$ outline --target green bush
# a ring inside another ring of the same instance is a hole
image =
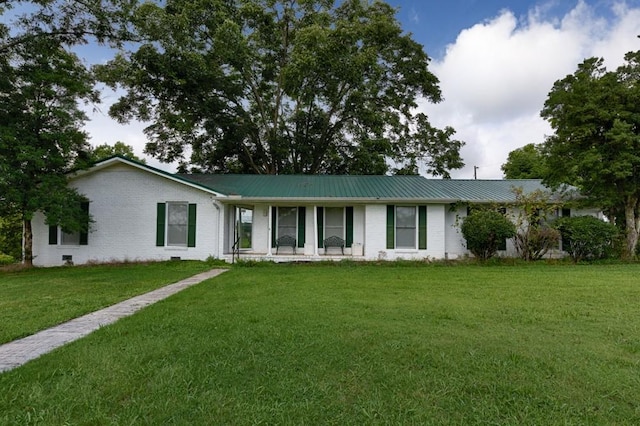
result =
[[[522,259],[528,261],[539,260],[551,249],[557,246],[561,236],[559,230],[543,225],[536,225],[530,224],[516,234],[514,241],[516,249]]]
[[[22,219],[17,215],[7,215],[5,216],[0,216],[0,253],[8,255],[15,259],[20,259],[22,255]]]
[[[595,217],[589,216],[572,217],[560,218],[556,223],[556,227],[562,233],[563,248],[576,263],[582,260],[589,259],[599,259],[608,257],[612,254],[613,248],[613,241],[618,233],[617,228],[612,224],[603,221]]]
[[[468,216],[464,218],[461,227],[462,234],[466,240],[468,249],[478,258],[484,261],[494,256],[503,241],[508,238],[512,238],[515,234],[515,225],[511,222],[499,212],[491,210],[475,210]]]
[[[12,256],[1,253],[0,254],[0,266],[8,265],[14,263],[15,263],[15,259]]]

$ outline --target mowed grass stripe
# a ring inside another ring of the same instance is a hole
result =
[[[0,396],[0,423],[22,423],[37,419],[43,423],[308,424],[475,424],[637,424],[640,420],[640,352],[638,265],[600,266],[553,266],[542,264],[512,267],[312,266],[280,266],[236,269],[187,290],[21,368],[0,376],[0,388],[11,390]]]

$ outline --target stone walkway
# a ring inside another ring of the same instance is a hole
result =
[[[69,321],[21,339],[0,345],[0,372],[8,371],[24,364],[65,344],[85,336],[103,326],[114,323],[119,319],[128,316],[149,305],[166,298],[186,288],[218,275],[226,271],[225,269],[214,269],[132,298],[100,310]]]

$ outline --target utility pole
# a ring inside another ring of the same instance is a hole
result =
[[[479,169],[479,166],[473,166],[474,168],[474,180],[477,180],[477,169]]]

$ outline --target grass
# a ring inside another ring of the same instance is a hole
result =
[[[538,264],[512,267],[368,266],[294,266],[240,267],[191,288],[0,377],[0,424],[517,424],[640,424],[640,309],[639,265],[575,266]]]
[[[180,280],[212,268],[210,264],[202,262],[157,262],[157,263],[113,265],[82,267],[40,268],[10,272],[0,271],[0,344],[32,334],[38,331],[129,298]]]

